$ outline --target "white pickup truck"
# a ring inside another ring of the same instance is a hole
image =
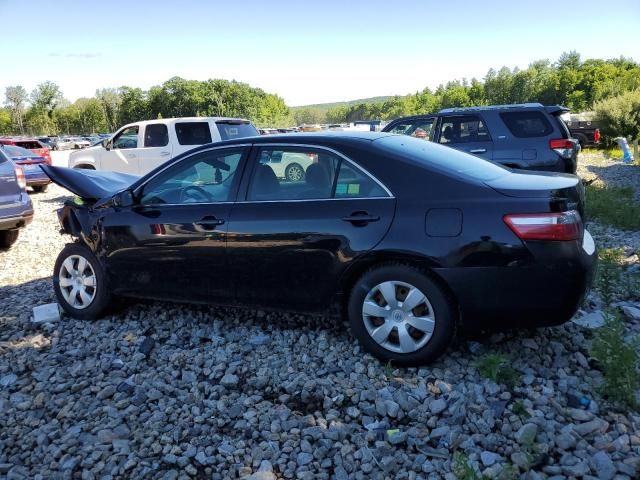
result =
[[[250,121],[242,119],[215,117],[186,117],[143,121],[129,124],[122,127],[111,137],[92,147],[70,154],[68,164],[70,168],[102,170],[141,175],[145,174],[170,159],[182,153],[204,144],[242,137],[247,137],[259,135],[257,130]]]

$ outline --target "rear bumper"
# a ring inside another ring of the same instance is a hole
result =
[[[38,166],[38,169],[33,171],[25,171],[25,176],[26,182],[28,186],[37,185],[43,185],[51,183],[50,179]]]
[[[436,270],[452,290],[458,301],[462,317],[462,327],[471,329],[491,327],[541,327],[561,324],[571,319],[583,302],[592,284],[597,260],[597,250],[589,251],[580,242],[557,242],[554,246],[541,242],[531,242],[528,246],[537,262],[525,266],[453,268]]]
[[[33,210],[28,210],[30,211],[25,212],[20,215],[8,217],[0,217],[0,231],[5,230],[12,230],[17,228],[21,228],[31,223],[33,216]]]

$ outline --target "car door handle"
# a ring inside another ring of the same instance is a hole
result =
[[[479,149],[473,149],[469,150],[469,153],[486,153],[487,150],[485,148],[481,148]]]
[[[160,156],[169,156],[170,154],[170,152],[165,151],[161,151],[163,152],[160,152]]]
[[[224,224],[226,220],[216,218],[215,216],[207,216],[199,221],[194,223],[197,230],[202,231],[206,231],[215,230],[216,227]]]
[[[125,155],[127,158],[136,158],[136,155],[132,153],[129,153]]]
[[[366,212],[353,212],[350,216],[346,216],[342,218],[343,221],[352,223],[355,226],[364,226],[371,222],[376,222],[380,220],[380,216],[370,215]]]

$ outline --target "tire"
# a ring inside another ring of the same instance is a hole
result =
[[[291,163],[293,164],[288,165],[285,171],[285,177],[287,181],[300,181],[304,180],[305,174],[303,167],[296,163]]]
[[[423,365],[433,361],[442,355],[454,337],[458,316],[455,304],[445,290],[426,271],[404,264],[385,264],[368,271],[356,282],[350,293],[347,309],[352,332],[366,350],[384,362],[391,362],[395,365],[408,367]],[[386,308],[392,305],[385,301],[384,290],[388,297],[396,296],[393,301],[405,303],[410,294],[414,300],[406,308],[416,303],[410,311],[404,311],[402,307]],[[365,300],[369,306],[369,313],[383,313],[387,318],[364,314]],[[405,344],[400,343],[400,329],[404,329]],[[412,322],[425,330],[419,330],[408,324]],[[373,331],[378,333],[378,342],[373,338]],[[382,285],[392,286],[391,291]],[[380,327],[386,327],[381,330],[376,330]],[[420,292],[424,298],[420,300]],[[423,317],[420,321],[415,317]]]
[[[46,185],[36,185],[32,186],[34,192],[40,193],[44,193],[47,191],[48,185],[49,184],[44,184]]]
[[[19,235],[19,229],[9,230],[0,231],[0,248],[7,249],[11,247],[17,240]]]
[[[54,266],[53,283],[55,293],[60,305],[71,317],[79,319],[98,319],[105,315],[112,304],[112,296],[106,275],[102,265],[94,254],[86,245],[78,243],[66,245],[59,255]],[[80,272],[82,258],[86,264]],[[77,293],[73,295],[73,288],[77,288]],[[82,289],[87,296],[81,295]]]

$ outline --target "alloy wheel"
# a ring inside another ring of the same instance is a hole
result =
[[[433,308],[426,296],[420,289],[406,282],[394,281],[386,281],[371,288],[365,297],[362,308],[362,315],[365,326],[372,339],[382,347],[390,351],[406,354],[414,352],[425,346],[433,335],[436,320]]]
[[[65,259],[61,266],[58,276],[59,282],[59,287],[65,301],[72,307],[79,310],[86,308],[91,304],[95,297],[97,288],[96,277],[94,270],[90,263],[83,256],[77,255],[71,255]]]
[[[290,166],[289,167],[287,171],[287,177],[289,181],[300,181],[304,178],[304,173],[303,168],[295,164]]]

